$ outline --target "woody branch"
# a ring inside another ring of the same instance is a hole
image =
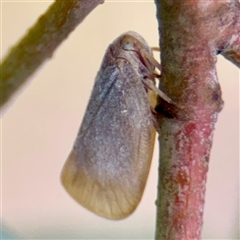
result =
[[[169,112],[175,118],[162,118],[159,122],[161,131],[160,142],[160,162],[157,207],[156,239],[197,240],[201,238],[201,232],[203,221],[203,214],[205,191],[210,151],[212,145],[213,133],[218,114],[223,104],[220,87],[217,76],[216,67],[217,54],[220,53],[240,68],[240,5],[238,0],[226,1],[203,1],[199,0],[187,1],[156,0],[159,25],[162,71],[161,89],[165,89],[166,93],[176,102],[184,106],[184,110],[172,108],[160,101],[160,107]]]
[[[90,1],[86,0],[66,1],[56,0],[50,7],[47,12],[40,17],[36,23],[26,34],[8,53],[3,60],[0,66],[1,77],[0,86],[0,109],[11,97],[36,70],[44,61],[52,56],[55,50],[95,7],[104,2],[104,0],[96,0]]]

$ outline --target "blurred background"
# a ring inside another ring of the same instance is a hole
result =
[[[125,220],[113,221],[103,219],[86,210],[75,202],[65,191],[61,185],[59,178],[62,167],[71,149],[84,114],[95,78],[107,46],[118,36],[125,31],[133,30],[142,35],[151,46],[158,46],[158,35],[155,5],[153,1],[107,1],[102,5],[98,6],[56,51],[52,57],[38,70],[27,84],[20,91],[4,112],[1,122],[1,129],[2,153],[1,157],[2,169],[2,212],[3,230],[15,239],[153,239],[155,230],[155,205],[157,181],[158,155],[157,140],[150,174],[144,195],[140,204],[134,213]],[[210,162],[204,213],[203,239],[239,239],[239,227],[239,69],[220,56],[217,63],[217,67],[225,104],[217,122]],[[8,50],[26,31],[47,8],[53,2],[49,1],[1,1],[2,27],[2,48],[1,55],[4,56]]]

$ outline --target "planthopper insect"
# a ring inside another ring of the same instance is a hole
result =
[[[89,210],[100,216],[110,219],[121,219],[126,217],[134,211],[140,202],[146,183],[151,163],[155,138],[154,116],[152,110],[155,106],[158,95],[169,103],[174,103],[168,97],[155,86],[155,76],[154,71],[156,67],[160,70],[160,66],[153,57],[152,52],[145,40],[137,33],[130,31],[118,37],[108,48],[105,54],[100,70],[97,75],[91,96],[85,114],[84,118],[76,139],[72,150],[63,168],[61,175],[61,180],[63,185],[67,191],[76,201]]]

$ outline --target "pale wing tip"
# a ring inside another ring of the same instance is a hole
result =
[[[129,216],[136,208],[140,202],[143,190],[140,194],[131,189],[126,189],[126,186],[122,186],[120,182],[116,182],[103,185],[99,179],[95,179],[85,173],[83,169],[79,167],[75,164],[75,160],[72,153],[67,160],[63,168],[61,175],[61,181],[64,187],[69,194],[80,204],[87,209],[96,214],[100,216],[108,219],[117,220],[123,219]]]

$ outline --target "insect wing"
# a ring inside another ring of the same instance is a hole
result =
[[[71,196],[84,207],[97,214],[106,218],[113,219],[121,219],[126,217],[132,213],[140,202],[146,183],[151,163],[152,156],[155,137],[155,130],[153,125],[152,116],[146,92],[138,74],[134,68],[124,60],[120,61],[120,65],[106,67],[104,71],[100,71],[97,76],[93,91],[83,121],[73,148],[66,162],[62,171],[61,179],[64,186]]]

